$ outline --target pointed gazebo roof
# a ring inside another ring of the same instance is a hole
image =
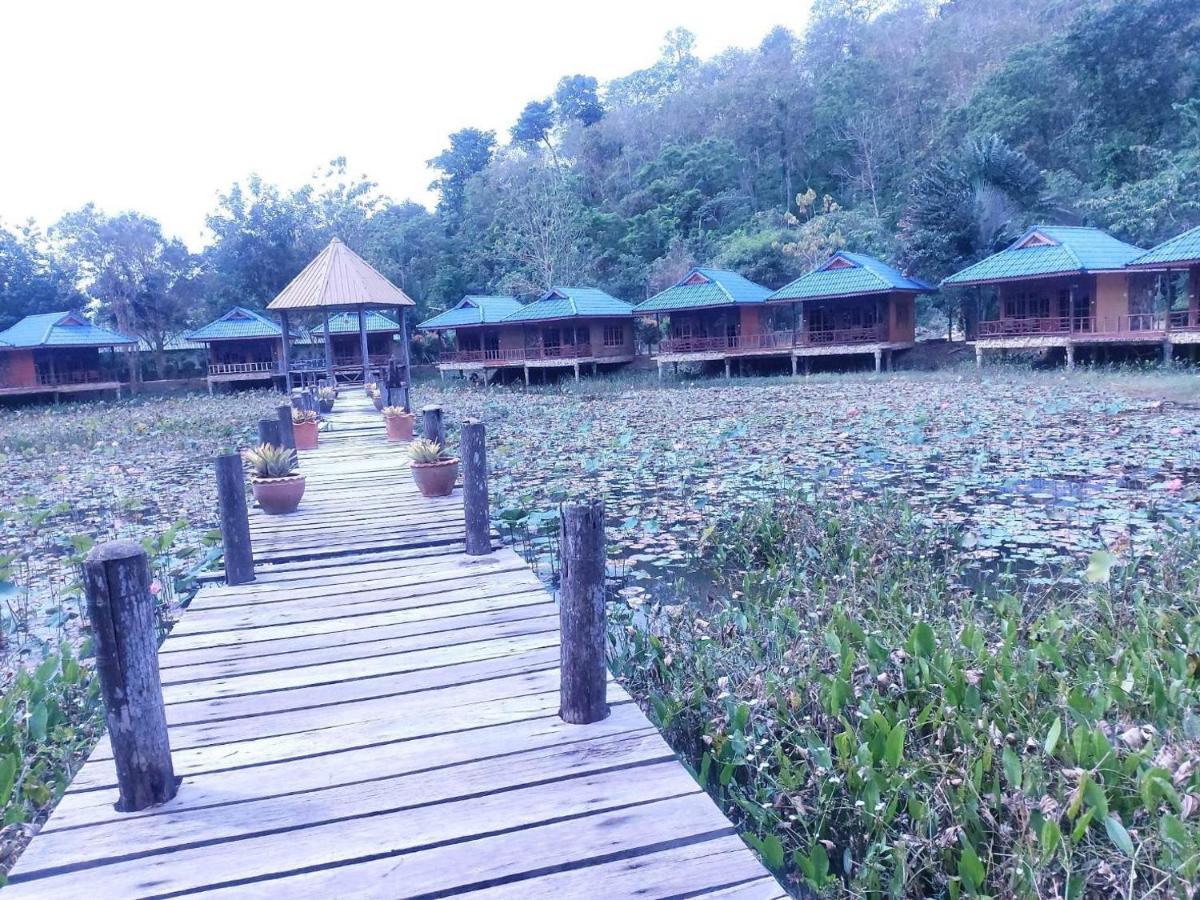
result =
[[[304,310],[347,310],[363,308],[380,308],[415,305],[413,300],[336,237],[277,295],[266,308],[271,311]]]

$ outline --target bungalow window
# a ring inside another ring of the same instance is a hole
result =
[[[1019,319],[1042,318],[1049,318],[1051,314],[1049,297],[1031,292],[1021,292],[1010,295],[1007,299],[1007,317]]]
[[[603,345],[607,347],[616,347],[624,345],[624,328],[619,324],[606,324],[604,327],[603,340]]]
[[[555,349],[561,346],[561,339],[560,330],[556,328],[548,328],[543,330],[543,346],[548,349]]]

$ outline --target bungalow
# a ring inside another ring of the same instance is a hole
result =
[[[213,392],[214,384],[234,382],[262,382],[273,384],[275,378],[283,376],[282,361],[282,330],[277,324],[259,313],[240,307],[233,307],[217,319],[185,336],[187,340],[204,344],[207,349],[207,378],[209,393]]]
[[[71,312],[55,312],[27,316],[0,334],[0,396],[51,393],[57,398],[59,394],[109,390],[115,390],[119,398],[121,389],[112,358],[103,360],[100,350],[138,346],[136,339],[93,325],[79,314]]]
[[[428,330],[449,330],[448,322],[467,321],[468,325],[454,325],[459,342],[463,341],[458,329],[478,331],[478,337],[468,337],[469,344],[439,358],[439,369],[459,371],[520,368],[528,385],[531,369],[571,368],[578,380],[582,365],[589,365],[594,373],[602,365],[615,365],[631,361],[635,357],[632,306],[596,288],[582,287],[555,287],[527,305],[518,305],[500,316],[512,298],[465,298],[453,309],[418,326]],[[469,322],[478,318],[480,327],[472,329]]]
[[[323,322],[311,330],[312,340],[326,344],[325,355],[330,356],[333,374],[357,373],[362,367],[360,326],[357,313],[342,311],[328,316]],[[367,364],[371,369],[386,369],[395,355],[396,337],[401,333],[401,327],[397,321],[377,310],[366,310],[363,315],[366,336]],[[326,325],[330,339],[326,342]]]
[[[1008,248],[944,279],[943,286],[975,286],[983,305],[983,288],[994,288],[996,318],[980,322],[975,347],[979,366],[986,350],[1003,349],[1064,348],[1068,367],[1073,367],[1077,347],[1162,346],[1168,354],[1164,323],[1153,311],[1153,276],[1137,275],[1125,267],[1144,252],[1093,227],[1037,226],[1030,228]]]
[[[778,334],[764,327],[763,315],[770,290],[747,279],[735,272],[705,267],[694,267],[673,285],[639,304],[633,309],[636,316],[652,316],[661,324],[665,315],[670,336],[660,342],[655,356],[661,378],[663,363],[696,362],[724,360],[726,375],[730,374],[730,358],[748,355],[788,355],[791,349],[790,331],[782,344],[777,341]]]
[[[1200,345],[1200,226],[1164,242],[1132,260],[1127,266],[1130,270],[1165,274],[1167,302],[1166,339],[1172,345]],[[1187,298],[1185,307],[1178,309],[1175,275],[1181,272],[1187,272]]]
[[[508,366],[523,365],[523,345],[521,331],[499,327],[503,319],[521,308],[522,304],[514,298],[506,296],[467,295],[452,307],[418,324],[416,329],[436,334],[440,346],[444,332],[453,333],[454,349],[445,349],[439,354],[438,365],[443,375],[448,370],[494,370]]]
[[[572,368],[578,381],[581,365],[590,365],[593,375],[601,365],[613,366],[630,362],[635,358],[632,305],[620,300],[597,288],[585,287],[554,287],[533,302],[523,306],[506,316],[501,323],[507,331],[519,332],[522,349],[525,381],[529,383],[531,369]]]
[[[868,354],[874,357],[875,369],[890,368],[893,352],[915,346],[915,299],[918,294],[934,292],[933,288],[921,280],[904,274],[887,263],[867,255],[838,251],[816,268],[781,288],[767,298],[767,305],[790,304],[793,310],[793,331],[791,335],[779,335],[780,345],[790,336],[793,375],[799,358],[804,358],[806,370],[811,357]]]

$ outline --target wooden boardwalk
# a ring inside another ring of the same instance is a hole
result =
[[[674,897],[771,898],[785,895],[620,686],[609,683],[610,717],[591,726],[567,725],[558,718],[558,621],[555,603],[521,558],[505,548],[483,558],[463,555],[461,500],[427,501],[414,492],[398,447],[386,444],[379,419],[356,392],[340,401],[320,450],[301,454],[309,488],[299,513],[278,518],[251,516],[257,557],[272,559],[252,585],[204,587],[159,651],[175,771],[184,780],[174,800],[138,814],[117,813],[114,762],[104,738],[11,873],[4,897],[171,897],[203,893],[245,897]]]

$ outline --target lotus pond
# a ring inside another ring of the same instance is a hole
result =
[[[279,397],[265,393],[240,393],[235,400],[199,396],[69,404],[0,410],[0,601],[0,674],[4,695],[0,705],[0,798],[4,827],[0,834],[0,868],[4,868],[27,838],[26,824],[51,805],[99,733],[98,687],[88,666],[80,567],[84,555],[96,541],[127,537],[143,543],[151,560],[162,627],[167,627],[194,586],[193,574],[218,555],[216,499],[211,460],[217,450],[248,444],[258,419],[273,414]]]
[[[849,376],[777,381],[686,382],[672,389],[658,389],[647,382],[587,382],[542,392],[441,386],[430,399],[443,405],[450,421],[473,415],[488,423],[492,502],[499,528],[528,549],[547,571],[552,566],[557,503],[589,493],[607,502],[609,542],[628,597],[663,593],[677,577],[687,579],[692,590],[705,579],[691,564],[705,532],[719,517],[788,491],[817,487],[847,499],[864,500],[890,494],[906,500],[921,515],[953,533],[967,573],[1073,568],[1096,551],[1117,554],[1142,545],[1176,521],[1193,522],[1200,511],[1200,406],[1178,399],[1179,387],[1156,396],[1153,379],[1115,374],[1088,378],[1003,371],[985,378],[947,374],[882,377]]]
[[[1000,371],[987,374],[832,378],[777,382],[686,383],[668,389],[618,380],[538,391],[443,389],[435,397],[455,420],[470,414],[487,421],[495,523],[554,583],[556,504],[588,493],[605,498],[609,520],[611,667],[785,887],[798,896],[897,897],[1193,897],[1200,871],[1200,537],[1194,526],[1200,507],[1200,414],[1193,381],[1108,373],[1065,376]]]

